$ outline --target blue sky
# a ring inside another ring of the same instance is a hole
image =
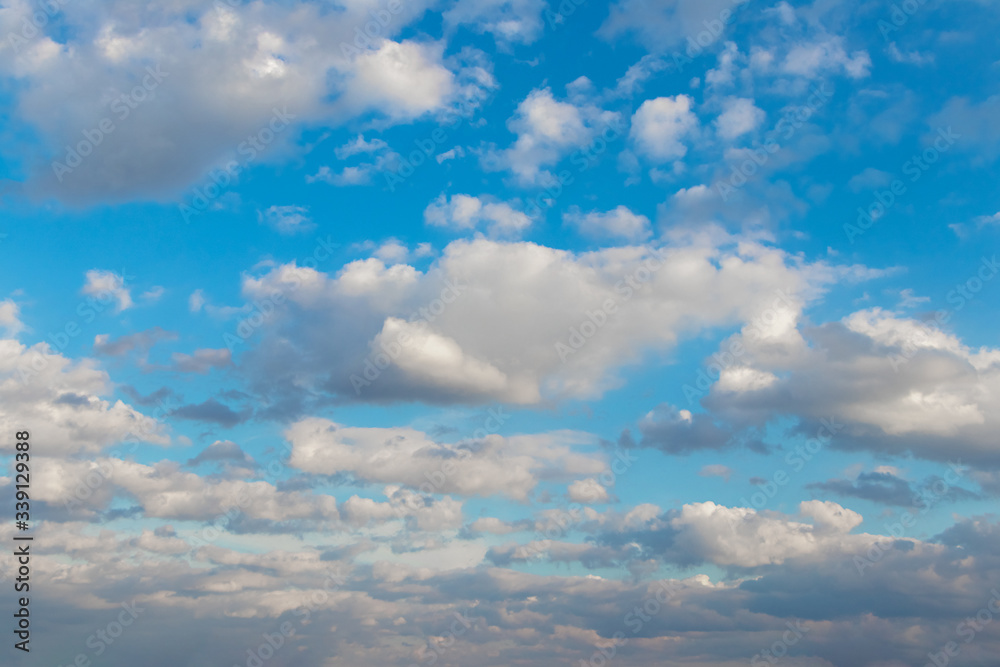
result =
[[[530,0],[153,3],[16,1],[0,5],[0,419],[5,429],[3,495],[14,503],[14,431],[31,431],[38,635],[31,664],[71,664],[79,655],[108,664],[273,665],[748,664],[906,666],[951,660],[984,665],[997,650],[997,626],[961,624],[996,606],[1000,458],[995,437],[1000,397],[996,241],[1000,226],[1000,51],[995,0],[910,3]],[[99,654],[91,638],[131,602],[146,610]],[[630,610],[649,601],[649,618],[634,626]],[[264,632],[283,637],[263,658]],[[669,603],[655,597],[661,583],[675,591]]]

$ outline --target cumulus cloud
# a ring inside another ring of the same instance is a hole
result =
[[[163,425],[121,401],[105,398],[113,392],[109,376],[92,359],[73,361],[55,352],[44,342],[29,347],[8,339],[1,339],[0,345],[0,426],[12,432],[30,423],[33,438],[46,443],[47,451],[56,454],[95,453],[135,436],[139,441],[165,445],[171,442]],[[12,440],[6,447],[13,449]]]
[[[740,336],[737,340],[746,345],[747,353],[735,364],[726,369],[704,404],[736,419],[760,423],[781,414],[796,416],[804,421],[803,429],[815,431],[821,419],[836,419],[843,425],[835,440],[836,446],[868,449],[884,453],[906,453],[937,460],[948,460],[954,457],[982,462],[998,460],[989,434],[995,429],[999,350],[991,348],[969,349],[953,334],[877,308],[855,312],[842,320],[808,328],[800,326],[796,317],[777,319],[769,336]]]
[[[20,319],[20,308],[17,303],[9,299],[4,299],[0,304],[0,326],[7,336],[15,336],[25,328],[23,323]]]
[[[129,289],[125,283],[125,276],[111,271],[94,269],[86,272],[86,282],[81,292],[95,298],[101,302],[116,302],[116,312],[121,312],[132,307],[133,303]]]
[[[308,418],[291,425],[285,434],[292,447],[289,463],[294,467],[320,474],[348,473],[362,481],[403,485],[429,493],[449,493],[466,496],[490,496],[500,494],[523,501],[535,488],[541,475],[596,474],[604,469],[600,459],[572,452],[572,444],[592,440],[589,436],[567,432],[535,436],[514,436],[506,439],[492,434],[478,441],[465,441],[455,444],[436,443],[422,432],[407,428],[362,428],[341,426],[324,419]]]
[[[470,231],[484,225],[490,237],[499,238],[517,237],[526,232],[533,222],[524,212],[517,210],[507,203],[495,201],[488,197],[477,197],[464,194],[447,195],[442,193],[424,210],[424,220],[429,226],[446,228],[455,231]]]
[[[260,344],[243,354],[241,369],[259,380],[254,385],[276,402],[293,392],[302,401],[302,383],[355,400],[415,400],[443,402],[482,402],[493,399],[534,404],[545,398],[594,397],[617,385],[616,369],[638,360],[642,350],[665,350],[704,327],[733,325],[753,319],[782,289],[812,300],[834,279],[857,280],[873,275],[865,269],[800,263],[774,247],[721,234],[683,232],[661,248],[634,246],[576,254],[530,243],[504,243],[483,239],[453,241],[424,273],[404,264],[389,266],[374,257],[350,263],[332,275],[290,264],[244,279],[243,292],[248,300],[263,298],[277,290],[289,296],[259,333]],[[326,344],[332,335],[339,341],[336,351]]]
[[[646,216],[635,213],[623,205],[606,212],[594,211],[584,213],[577,207],[571,207],[563,216],[564,223],[577,229],[580,234],[589,238],[600,239],[618,239],[630,242],[639,242],[647,240],[652,234],[650,221]]]
[[[315,5],[262,2],[207,6],[185,0],[160,7],[134,7],[114,1],[95,8],[87,4],[61,7],[58,34],[52,22],[16,54],[5,40],[2,73],[21,82],[17,96],[18,117],[37,131],[48,156],[69,167],[55,173],[48,160],[25,165],[33,176],[27,190],[40,195],[53,195],[75,203],[172,197],[232,159],[246,165],[287,153],[301,123],[320,122],[336,126],[361,114],[372,113],[390,123],[405,122],[426,114],[435,114],[460,101],[476,101],[490,78],[482,67],[444,56],[444,43],[393,39],[427,9],[426,2],[405,3],[367,48],[355,48],[355,27],[371,22],[372,3],[349,1],[330,13]],[[4,34],[20,30],[19,17],[32,14],[25,2],[10,9]],[[264,133],[263,151],[250,147]],[[57,101],[75,99],[70,107]]]
[[[732,140],[757,129],[765,120],[766,114],[763,110],[755,106],[754,101],[748,98],[729,98],[723,102],[723,111],[718,117],[715,122],[719,136],[727,140]]]
[[[518,137],[508,149],[490,151],[483,158],[485,168],[510,170],[522,185],[550,185],[555,177],[545,168],[553,166],[566,156],[589,145],[595,136],[608,129],[619,131],[620,119],[617,113],[603,110],[591,103],[584,102],[580,104],[570,101],[559,101],[554,97],[550,88],[540,88],[532,91],[518,106],[513,116],[506,125]]]
[[[672,97],[661,97],[644,101],[632,117],[630,137],[637,152],[659,163],[680,159],[686,155],[688,148],[684,142],[698,128],[698,118],[692,109],[693,99],[685,94]]]
[[[595,504],[608,502],[610,498],[606,487],[593,478],[575,481],[568,486],[567,496],[571,501],[580,503]]]

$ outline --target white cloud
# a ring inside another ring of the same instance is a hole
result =
[[[398,119],[408,119],[441,109],[455,95],[457,86],[454,73],[441,64],[444,45],[440,43],[424,43],[412,41],[395,42],[383,39],[377,50],[365,52],[355,58],[353,76],[345,86],[357,113],[367,109],[379,109]]]
[[[858,79],[867,77],[872,63],[867,51],[861,50],[855,51],[848,55],[843,46],[843,39],[839,37],[827,37],[819,41],[803,42],[795,45],[788,51],[782,66],[784,72],[808,78],[813,78],[824,72],[832,72],[837,73],[841,71],[851,78]]]
[[[609,501],[609,495],[606,487],[593,478],[588,479],[575,481],[568,486],[567,496],[573,502],[589,504],[594,504],[605,503]]]
[[[72,361],[55,352],[44,342],[28,347],[13,340],[0,338],[0,427],[11,432],[29,424],[34,440],[46,443],[46,451],[53,454],[94,453],[123,441],[132,433],[142,442],[169,444],[169,439],[162,425],[119,400],[104,399],[113,391],[110,378],[91,360]],[[13,450],[12,440],[7,446]]]
[[[358,154],[371,154],[380,152],[388,149],[388,144],[383,140],[376,138],[370,141],[366,141],[363,135],[359,134],[354,139],[335,149],[335,154],[338,160],[343,160]]]
[[[546,6],[542,0],[467,0],[456,3],[443,14],[445,23],[453,28],[459,25],[470,25],[477,33],[491,33],[500,45],[511,43],[530,44],[539,38],[544,30],[542,13]]]
[[[295,423],[286,430],[285,437],[293,445],[289,463],[296,468],[318,474],[348,473],[363,481],[390,484],[401,484],[428,494],[455,494],[465,496],[505,495],[523,501],[537,486],[540,475],[563,477],[581,474],[596,474],[604,469],[604,463],[598,459],[573,452],[573,445],[593,441],[592,437],[570,432],[504,438],[491,434],[480,440],[448,444],[433,442],[425,433],[409,428],[371,428],[345,427],[324,419],[308,418]]]
[[[207,302],[202,289],[196,289],[189,297],[188,303],[190,312],[195,313],[200,312]]]
[[[355,139],[335,149],[335,156],[342,161],[357,155],[372,155],[370,161],[361,162],[355,165],[343,166],[338,173],[329,165],[321,165],[316,173],[305,177],[307,183],[325,182],[335,186],[369,185],[377,173],[396,168],[400,156],[389,148],[387,143],[379,139],[367,141],[359,134]]]
[[[698,119],[692,110],[693,102],[692,98],[686,95],[678,95],[674,97],[661,97],[645,101],[633,115],[630,136],[636,151],[659,163],[680,159],[686,155],[688,149],[684,142],[698,127]]]
[[[116,312],[121,312],[132,307],[133,303],[129,289],[126,285],[124,277],[111,271],[95,270],[87,271],[85,284],[81,291],[85,294],[94,297],[100,302],[113,301],[117,303]]]
[[[547,185],[555,177],[544,168],[553,165],[573,151],[585,148],[596,134],[609,130],[613,133],[618,131],[619,117],[617,113],[602,110],[591,104],[580,105],[556,100],[549,88],[534,89],[518,106],[514,116],[507,123],[508,128],[518,136],[515,142],[506,150],[489,152],[484,158],[484,167],[496,169],[509,169],[522,185]]]
[[[567,211],[563,217],[564,223],[574,227],[581,235],[595,239],[620,239],[625,241],[638,242],[647,240],[652,234],[650,221],[646,216],[636,214],[622,204],[607,212],[594,211],[583,214],[578,208],[574,207]]]
[[[309,216],[309,211],[307,207],[288,205],[286,206],[272,206],[264,211],[258,211],[258,220],[262,222],[281,234],[290,235],[307,232],[317,227]]]
[[[680,339],[706,328],[747,322],[773,301],[776,289],[815,297],[831,281],[869,276],[863,269],[801,263],[780,250],[743,237],[731,237],[719,231],[678,232],[661,251],[662,266],[650,246],[612,247],[579,255],[530,243],[502,243],[481,238],[452,242],[425,273],[403,264],[388,267],[376,258],[352,262],[334,276],[288,264],[244,281],[244,295],[249,302],[281,289],[291,302],[280,306],[261,335],[261,346],[244,357],[245,369],[270,391],[280,390],[283,382],[265,374],[272,346],[280,346],[285,372],[296,367],[298,396],[304,384],[365,400],[412,397],[425,401],[459,402],[497,400],[523,402],[574,397],[594,397],[619,384],[617,368],[638,360],[648,350],[668,350]],[[363,379],[366,357],[382,352],[383,344],[394,351],[391,362],[373,379]],[[596,311],[601,324],[585,338],[578,331]],[[339,342],[336,351],[317,345],[333,336]]]
[[[747,98],[738,98],[730,97],[723,102],[724,110],[715,122],[719,136],[728,140],[732,140],[755,130],[762,124],[766,117],[765,112],[754,105],[754,100]]]
[[[464,194],[456,194],[449,197],[442,192],[424,211],[424,220],[429,225],[459,231],[472,230],[484,224],[491,237],[509,238],[519,236],[531,226],[532,220],[523,212],[515,209],[508,203],[493,201],[485,197],[477,197]]]
[[[930,459],[996,460],[992,434],[996,430],[1000,381],[1000,350],[989,348],[969,349],[955,336],[934,327],[878,309],[858,311],[840,321],[813,328],[807,340],[795,315],[792,319],[780,318],[773,335],[736,337],[747,348],[738,365],[727,368],[706,402],[715,410],[759,423],[780,415],[794,415],[806,422],[806,429],[818,429],[822,419],[834,419],[843,425],[835,440],[838,446],[896,453],[907,452]]]
[[[0,304],[0,326],[8,336],[15,336],[19,333],[24,330],[25,326],[20,319],[20,308],[17,303],[9,299],[4,299]]]
[[[709,464],[702,467],[698,474],[703,477],[723,477],[727,483],[733,474],[733,470],[722,464]]]
[[[674,51],[673,47],[688,46],[685,42],[689,38],[706,47],[724,38],[729,22],[728,17],[743,10],[744,2],[735,3],[731,0],[673,0],[652,5],[644,0],[620,0],[611,6],[610,14],[597,33],[606,40],[616,40],[627,34],[632,34],[651,51],[663,50]]]
[[[851,178],[848,182],[848,187],[851,191],[856,193],[871,190],[888,185],[892,179],[892,175],[887,172],[870,167],[868,167]]]
[[[709,562],[724,566],[753,567],[781,563],[788,559],[825,555],[832,550],[851,553],[875,541],[871,536],[847,534],[862,522],[862,516],[831,502],[807,501],[800,504],[800,515],[814,519],[812,525],[739,507],[730,508],[710,502],[686,504],[668,523],[677,532],[671,549],[682,562]]]
[[[447,496],[440,498],[430,498],[394,485],[388,485],[383,490],[389,501],[381,502],[355,495],[343,503],[340,510],[345,521],[357,526],[364,526],[370,522],[383,523],[390,520],[412,517],[418,530],[438,532],[459,528],[462,524],[462,502]]]
[[[119,2],[61,7],[58,24],[63,28],[57,37],[52,22],[19,53],[13,53],[4,39],[0,73],[20,81],[15,105],[22,120],[33,127],[56,160],[67,162],[66,145],[76,147],[106,119],[115,127],[83,160],[85,164],[57,177],[47,159],[28,165],[33,173],[28,190],[85,204],[99,200],[170,199],[228,161],[265,161],[286,155],[301,124],[318,123],[336,127],[361,114],[373,113],[385,123],[406,122],[418,116],[441,112],[459,100],[477,100],[490,78],[480,65],[469,66],[457,58],[444,57],[444,44],[391,40],[425,12],[427,2],[404,3],[371,43],[352,54],[341,45],[355,46],[355,28],[371,21],[371,2],[345,2],[333,13],[315,5],[268,3],[202,5],[183,0],[162,6],[121,7]],[[273,131],[263,152],[249,150],[248,137]],[[24,3],[9,13],[15,23],[3,33],[20,32],[20,14],[32,15]],[[122,102],[139,85],[141,100]],[[58,100],[74,99],[74,105],[58,104]],[[274,123],[276,109],[285,121]]]

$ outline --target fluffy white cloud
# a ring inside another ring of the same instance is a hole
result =
[[[661,97],[645,101],[633,115],[630,136],[636,151],[657,162],[665,162],[682,158],[687,152],[687,147],[684,142],[698,126],[698,119],[692,109],[693,99],[685,94],[672,97]]]
[[[444,45],[439,43],[423,43],[412,41],[395,42],[384,39],[377,50],[362,53],[354,61],[353,77],[347,85],[347,93],[358,112],[369,109],[386,110],[391,116],[403,119],[416,117],[442,108],[455,95],[457,86],[454,73],[441,64]]]
[[[97,298],[101,303],[116,301],[116,312],[120,312],[132,307],[133,303],[129,289],[126,285],[124,276],[117,274],[112,271],[94,269],[86,272],[86,281],[81,293]]]
[[[567,496],[571,501],[580,503],[595,504],[607,502],[610,498],[606,487],[593,478],[575,481],[568,486]]]
[[[10,339],[0,339],[0,427],[12,433],[28,425],[34,440],[46,443],[47,452],[68,454],[80,452],[94,453],[123,441],[131,435],[143,442],[169,444],[164,428],[153,418],[146,416],[119,400],[112,401],[100,397],[110,395],[112,386],[108,375],[91,360],[72,361],[55,352],[44,342],[28,347]],[[13,449],[13,442],[9,441],[5,448]]]
[[[724,109],[715,122],[719,136],[727,140],[735,139],[743,135],[754,131],[762,124],[767,115],[763,110],[755,106],[754,101],[748,98],[728,98],[723,104]]]
[[[68,3],[60,8],[58,36],[54,31],[55,20],[15,51],[8,39],[1,44],[0,72],[19,81],[17,106],[20,121],[32,125],[47,146],[48,159],[25,165],[35,176],[28,186],[31,191],[85,203],[103,199],[172,198],[212,169],[234,160],[246,165],[282,155],[296,136],[299,122],[338,125],[360,114],[373,113],[388,123],[409,121],[420,115],[437,113],[459,101],[478,102],[483,88],[494,84],[482,64],[445,56],[443,43],[393,39],[428,8],[424,0],[400,5],[374,39],[363,34],[372,12],[386,9],[367,0],[344,0],[334,12],[316,5],[261,2],[207,5],[186,0],[137,7],[118,0],[102,4]],[[21,33],[21,16],[30,17],[38,8],[20,0],[4,12],[3,35]],[[68,167],[54,172],[51,158]]]
[[[599,473],[605,468],[599,459],[572,452],[572,445],[592,441],[590,437],[578,433],[562,432],[545,435],[502,437],[491,434],[480,440],[467,440],[453,445],[433,442],[425,433],[409,428],[365,428],[341,426],[325,419],[307,418],[292,425],[284,434],[292,446],[290,465],[305,471],[321,474],[348,473],[363,481],[393,484],[403,484],[426,493],[448,493],[487,496],[500,494],[523,500],[534,490],[542,473],[549,477]]]
[[[996,430],[1000,387],[1000,350],[990,348],[970,349],[952,334],[887,311],[872,309],[854,313],[840,321],[811,329],[807,337],[798,323],[798,316],[789,311],[775,321],[768,335],[741,335],[722,345],[724,349],[737,340],[746,346],[746,353],[722,374],[705,403],[722,414],[759,423],[781,414],[798,416],[808,424],[818,424],[821,419],[833,419],[842,425],[834,441],[840,446],[896,453],[909,452],[933,459],[998,460],[998,452],[991,434]]]
[[[383,523],[390,520],[411,518],[418,529],[424,531],[438,532],[460,528],[462,524],[462,502],[447,496],[440,498],[429,498],[407,489],[390,485],[385,487],[384,492],[389,501],[380,502],[367,498],[353,496],[343,503],[340,511],[345,521],[357,526],[364,526],[371,522]]]
[[[620,239],[626,241],[639,242],[647,240],[652,234],[650,221],[646,216],[632,212],[629,208],[621,205],[607,212],[593,211],[584,213],[574,206],[563,215],[563,222],[577,229],[580,234],[589,238],[600,239]]]
[[[176,463],[165,461],[151,466],[113,458],[102,458],[92,462],[41,458],[38,468],[38,499],[58,506],[84,497],[83,505],[91,509],[106,509],[112,497],[123,495],[135,500],[141,507],[145,516],[155,518],[214,521],[226,516],[230,522],[239,514],[248,518],[277,522],[301,519],[336,521],[339,517],[335,499],[331,496],[279,491],[269,482],[206,478],[194,473],[181,471]]]
[[[711,502],[687,504],[668,523],[676,533],[672,546],[673,556],[682,562],[708,562],[725,566],[752,567],[783,562],[788,559],[823,555],[833,551],[849,553],[857,552],[874,541],[874,537],[848,534],[864,520],[860,515],[831,502],[807,501],[800,504],[800,515],[813,519],[812,525],[777,516],[770,516],[747,508],[722,506]]]
[[[534,89],[518,106],[514,116],[507,123],[508,128],[518,136],[515,142],[508,148],[502,151],[491,151],[484,158],[484,166],[493,169],[509,169],[523,185],[548,185],[555,177],[543,167],[551,166],[572,152],[586,147],[596,135],[606,130],[617,131],[620,120],[617,113],[603,110],[592,104],[559,101],[554,98],[550,88]]]
[[[300,396],[303,384],[362,400],[410,399],[447,402],[480,402],[492,399],[530,404],[546,398],[594,397],[617,384],[616,369],[637,360],[644,350],[667,350],[681,337],[693,335],[704,327],[731,325],[753,318],[775,299],[776,289],[814,299],[829,282],[873,275],[862,269],[803,263],[768,245],[716,231],[674,233],[669,244],[657,249],[645,246],[617,247],[577,254],[528,243],[500,243],[484,239],[453,242],[425,273],[403,264],[388,267],[376,258],[350,263],[333,276],[290,264],[244,280],[244,296],[260,300],[279,290],[288,297],[261,332],[261,345],[245,354],[242,368],[259,380],[259,389],[277,400],[284,387]],[[326,344],[332,335],[339,342],[335,350]]]
[[[477,197],[464,194],[456,194],[449,197],[442,193],[424,210],[424,220],[428,225],[462,231],[475,229],[481,225],[485,225],[490,237],[516,237],[523,233],[531,226],[532,220],[523,212],[515,209],[508,203],[493,201],[487,197]]]
[[[24,329],[24,325],[20,318],[20,308],[17,303],[9,299],[4,299],[0,304],[0,326],[8,336],[15,336]]]

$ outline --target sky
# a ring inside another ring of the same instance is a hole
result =
[[[999,239],[1000,229],[1000,5],[994,0],[868,1],[598,0],[151,0],[4,0],[0,6],[0,453],[1,541],[30,535],[30,591],[16,592],[18,562],[0,559],[4,609],[30,609],[30,653],[19,649],[9,621],[3,664],[214,667],[786,665],[790,667],[991,665],[1000,651],[1000,448]],[[26,517],[17,514],[19,462],[30,471]]]

